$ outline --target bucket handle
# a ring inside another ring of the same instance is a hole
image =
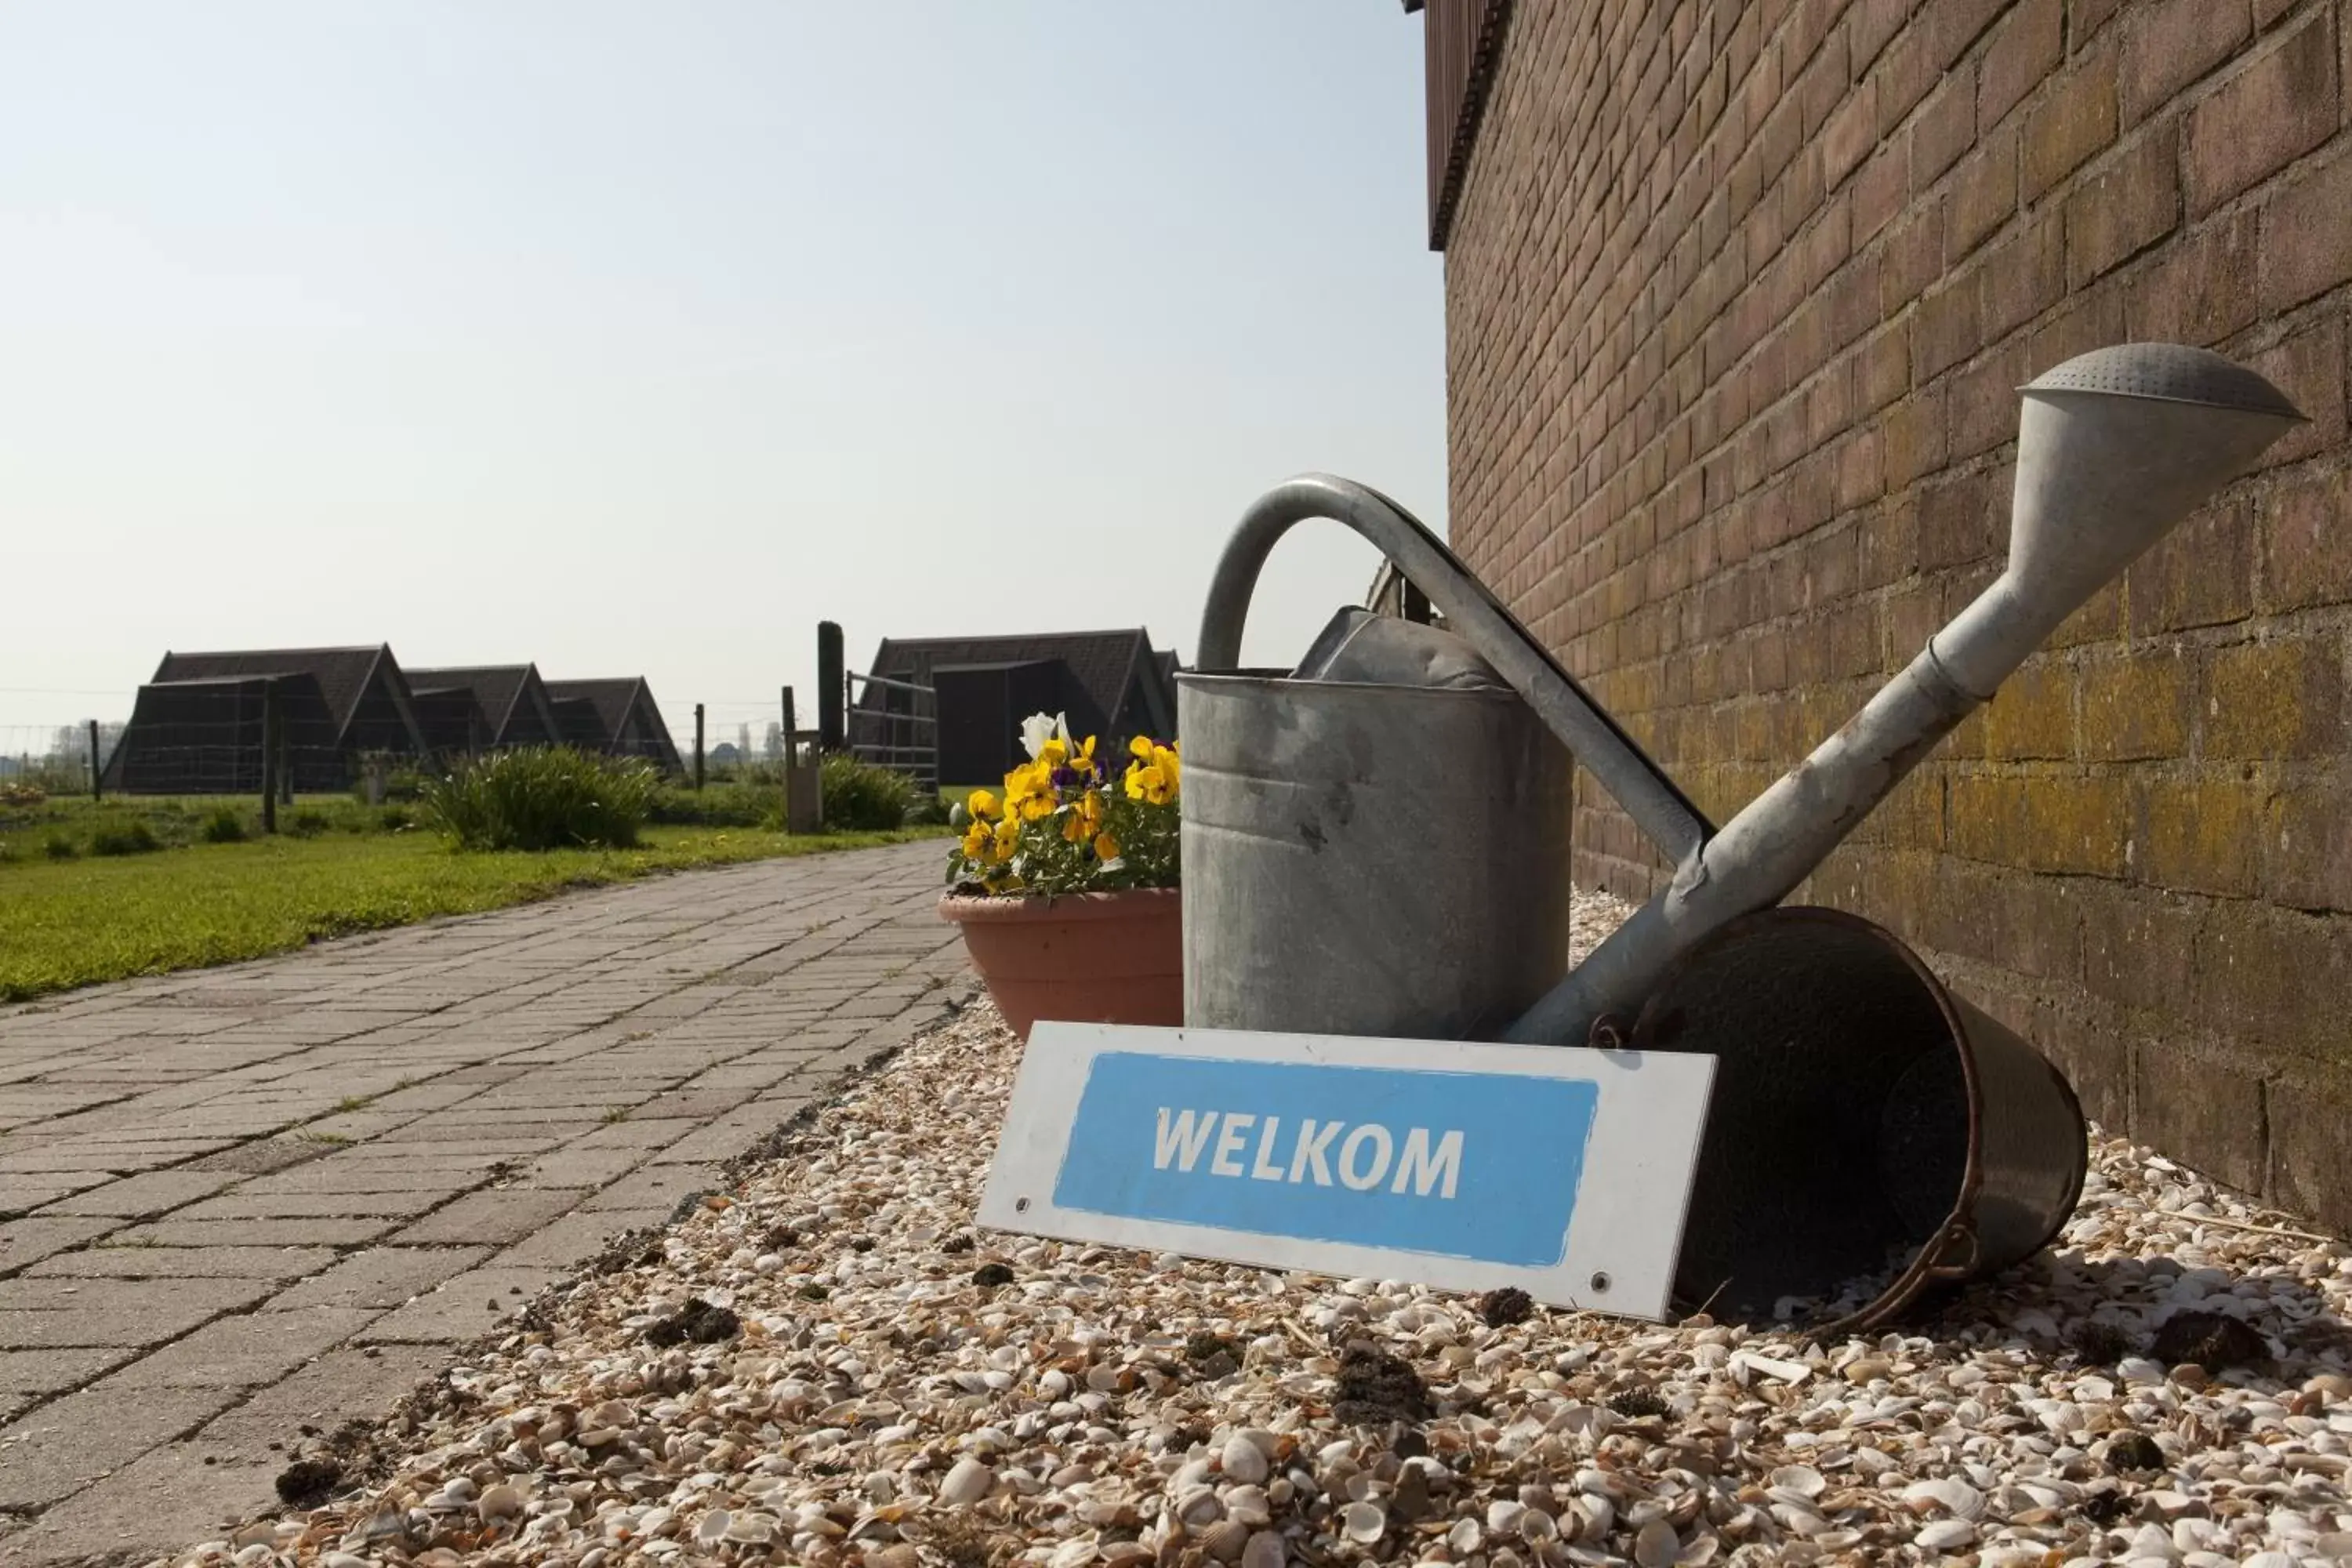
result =
[[[1647,838],[1678,867],[1696,854],[1713,830],[1706,816],[1433,532],[1394,502],[1364,486],[1333,476],[1311,473],[1286,481],[1260,498],[1244,515],[1223,550],[1208,592],[1196,653],[1200,673],[1231,672],[1240,665],[1243,626],[1252,592],[1270,550],[1284,532],[1301,521],[1319,518],[1340,521],[1371,542],[1444,614],[1449,626],[1487,660],[1631,817]]]

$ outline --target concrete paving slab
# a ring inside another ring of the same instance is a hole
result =
[[[352,1419],[371,1419],[621,1234],[666,1222],[683,1196],[724,1184],[713,1164],[826,1092],[839,1070],[910,1027],[908,1005],[970,986],[951,931],[904,923],[937,879],[934,845],[730,867],[345,942],[214,973],[154,977],[0,1011],[0,1560],[14,1564],[164,1555],[271,1501],[270,1484],[292,1448]]]

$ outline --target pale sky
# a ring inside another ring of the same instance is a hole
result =
[[[1444,528],[1442,262],[1425,248],[1420,24],[1393,0],[942,1],[538,0],[0,0],[0,729],[121,716],[163,650],[389,642],[404,666],[534,660],[550,678],[646,674],[675,731],[709,702],[718,742],[768,720],[780,684],[812,689],[815,622],[839,619],[859,668],[879,637],[1136,626],[1192,658],[1202,589],[1233,520],[1274,481],[1317,468],[1364,479]],[[1370,578],[1370,550],[1328,523],[1293,533],[1263,584],[1248,657],[1283,662]]]

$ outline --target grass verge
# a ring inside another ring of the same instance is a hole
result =
[[[73,861],[18,860],[0,867],[0,1002],[17,1001],[99,982],[257,958],[326,938],[524,903],[570,890],[664,872],[785,856],[886,845],[940,835],[939,829],[797,837],[757,829],[656,827],[635,848],[456,854],[425,833],[331,836],[189,846],[168,853]]]

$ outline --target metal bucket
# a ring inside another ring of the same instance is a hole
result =
[[[1180,731],[1183,737],[1184,1018],[1193,1027],[1439,1038],[1488,1038],[1535,1002],[1566,973],[1570,938],[1570,757],[1541,721],[1509,689],[1439,689],[1290,679],[1265,672],[1179,675]]]
[[[2063,1076],[2021,1038],[1948,991],[1911,952],[1885,929],[1838,910],[1781,907],[1733,921],[1685,956],[1646,1003],[1632,1030],[1633,1048],[1711,1054],[1719,1059],[1675,1282],[1677,1306],[1740,1321],[1777,1318],[1786,1305],[1821,1332],[1866,1328],[1895,1317],[1931,1287],[2001,1270],[2037,1251],[2057,1234],[2079,1198],[2087,1166],[2087,1133],[2078,1102]]]

